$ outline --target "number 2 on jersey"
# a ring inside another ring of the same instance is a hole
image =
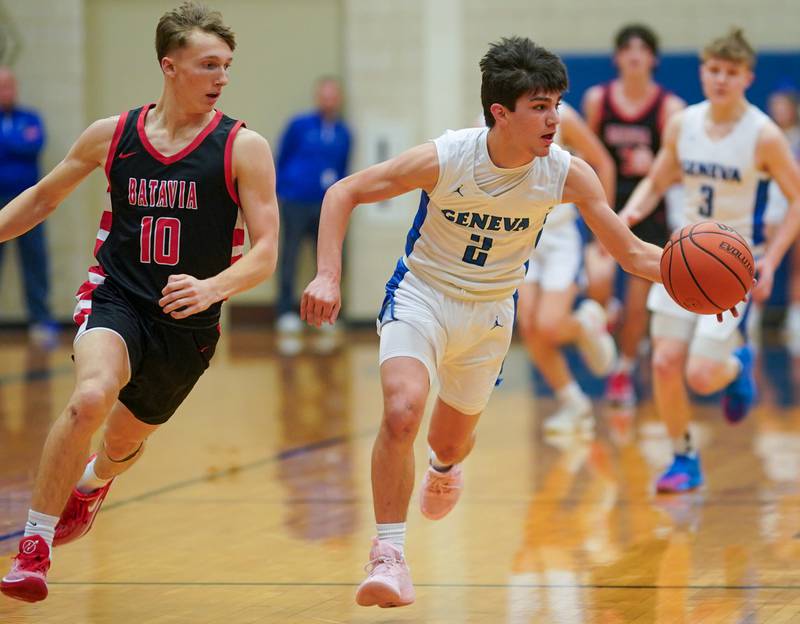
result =
[[[489,237],[482,237],[476,234],[471,234],[470,240],[476,243],[480,243],[480,246],[474,245],[468,245],[465,250],[462,260],[467,263],[479,266],[484,266],[488,256],[488,252],[491,248],[493,243],[493,239]]]
[[[699,215],[706,217],[712,217],[713,209],[714,187],[707,185],[702,185],[699,190],[702,194],[702,199],[703,203],[699,208]]]
[[[172,217],[161,217],[155,220],[155,229],[153,226],[154,216],[144,216],[141,222],[140,247],[140,263],[150,263],[152,258],[156,264],[173,266],[178,264],[180,243],[180,220]]]

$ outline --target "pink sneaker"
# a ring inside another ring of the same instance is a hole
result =
[[[58,523],[55,529],[54,546],[60,546],[76,540],[89,532],[97,514],[113,482],[113,478],[105,486],[87,494],[81,493],[78,489],[74,488],[61,515]],[[96,455],[92,455],[89,459],[90,462]]]
[[[8,597],[28,602],[37,602],[45,599],[48,594],[46,576],[50,566],[49,549],[44,539],[38,535],[31,535],[22,539],[19,544],[19,553],[14,557],[12,567],[8,574],[0,581],[0,591]]]
[[[372,541],[372,546],[370,552],[370,561],[367,566],[368,576],[358,587],[356,595],[356,603],[361,606],[371,606],[376,605],[382,608],[403,606],[413,603],[415,599],[415,594],[408,566],[400,550],[388,542],[380,541],[375,537]]]
[[[455,464],[448,472],[442,473],[430,466],[424,475],[420,491],[420,504],[422,513],[427,519],[437,520],[442,518],[450,512],[458,501],[463,489],[463,473],[460,464]]]

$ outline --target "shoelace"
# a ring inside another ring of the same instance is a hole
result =
[[[451,478],[448,473],[444,473],[442,476],[436,475],[432,476],[427,488],[430,491],[437,494],[445,494],[450,490],[459,489],[459,486],[453,483]]]
[[[19,563],[24,565],[24,569],[28,571],[32,571],[44,573],[49,569],[48,557],[38,554],[30,554],[19,553],[11,558],[15,565]]]
[[[376,558],[369,561],[364,567],[365,572],[371,574],[378,566],[382,564],[386,565],[390,567],[401,564],[401,561],[393,557],[388,556],[384,555],[380,555],[380,556]]]

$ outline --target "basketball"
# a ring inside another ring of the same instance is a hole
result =
[[[660,265],[660,271],[663,283],[671,298],[684,308],[697,314],[716,314],[732,308],[745,297],[752,287],[755,267],[753,255],[746,241],[731,227],[715,221],[706,221],[689,225],[674,233],[664,248]]]

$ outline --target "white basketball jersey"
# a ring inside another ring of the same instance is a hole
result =
[[[435,140],[439,162],[439,179],[430,196],[423,192],[418,212],[408,235],[403,263],[419,277],[449,295],[461,299],[476,301],[499,300],[512,295],[523,278],[531,249],[551,208],[560,203],[569,167],[570,154],[556,145],[551,146],[548,156],[535,158],[523,180],[513,188],[496,196],[491,196],[479,188],[474,178],[474,168],[479,149],[485,150],[488,128],[468,128],[447,132]]]
[[[764,241],[763,225],[768,193],[769,176],[755,168],[756,145],[760,131],[769,118],[762,112],[751,104],[731,132],[719,140],[710,139],[705,130],[705,122],[711,105],[705,101],[687,108],[683,115],[678,143],[678,156],[682,167],[685,192],[684,216],[689,224],[708,219],[719,221],[732,227],[750,243],[756,253]]]

